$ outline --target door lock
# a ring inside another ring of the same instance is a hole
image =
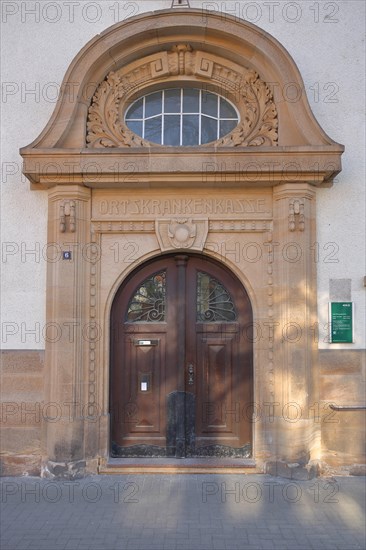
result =
[[[188,367],[188,383],[189,385],[193,385],[194,383],[194,368],[192,364],[189,364]]]

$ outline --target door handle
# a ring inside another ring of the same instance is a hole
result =
[[[188,385],[193,385],[194,383],[194,366],[191,364],[189,364],[188,367]]]

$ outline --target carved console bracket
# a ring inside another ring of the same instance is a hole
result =
[[[199,251],[203,250],[207,238],[208,230],[208,219],[176,218],[174,219],[157,219],[155,223],[156,234],[161,250],[164,251],[179,249],[187,249]]]
[[[169,51],[163,51],[146,57],[121,68],[116,72],[110,72],[97,89],[88,112],[87,132],[86,137],[87,147],[96,148],[130,147],[134,146],[147,147],[150,143],[133,133],[124,122],[124,111],[132,101],[160,83],[170,86],[189,81],[193,85],[200,87],[210,84],[210,88],[227,97],[234,102],[240,114],[240,122],[234,130],[224,137],[207,145],[232,146],[276,146],[278,139],[278,119],[277,112],[270,89],[254,70],[249,69],[204,51],[195,51],[190,44],[177,44]]]
[[[76,214],[75,212],[76,208],[75,201],[71,200],[64,200],[60,205],[60,232],[63,233],[67,232],[67,230],[73,234],[76,230]]]
[[[288,218],[289,226],[289,231],[294,232],[297,226],[299,231],[304,231],[305,229],[304,201],[297,199],[292,199],[289,204],[289,214]]]

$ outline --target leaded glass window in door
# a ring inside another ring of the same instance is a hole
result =
[[[128,322],[162,322],[166,320],[166,271],[161,271],[144,280],[143,282],[135,292],[128,305],[126,320]]]
[[[231,322],[237,320],[237,314],[230,294],[224,286],[224,285],[208,274],[203,272],[198,272],[197,277],[197,322]]]

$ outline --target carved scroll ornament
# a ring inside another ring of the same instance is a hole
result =
[[[138,91],[142,97],[144,88],[161,81],[161,88],[167,83],[172,82],[178,85],[181,77],[192,77],[192,85],[201,86],[210,82],[219,90],[232,96],[240,113],[240,121],[237,127],[225,137],[205,145],[240,146],[276,146],[278,138],[278,117],[271,91],[255,71],[228,62],[206,52],[194,51],[189,44],[177,44],[169,52],[165,51],[147,57],[115,72],[110,72],[106,78],[99,86],[93,98],[88,112],[87,133],[86,139],[88,147],[97,148],[117,147],[150,146],[149,142],[133,133],[124,122],[123,111],[130,97],[135,98]]]

